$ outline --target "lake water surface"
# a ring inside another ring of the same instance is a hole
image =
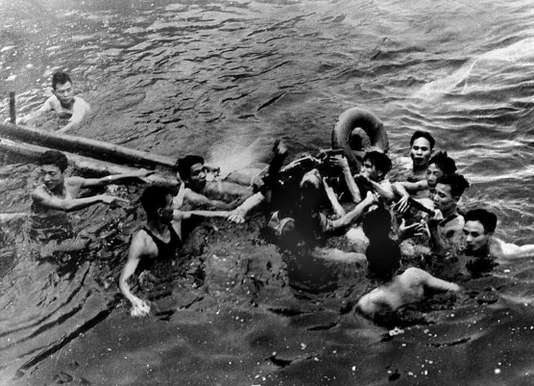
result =
[[[223,164],[244,164],[264,158],[276,137],[285,139],[292,152],[329,146],[330,132],[342,110],[356,105],[370,110],[382,119],[389,133],[392,157],[406,155],[410,134],[417,129],[431,130],[440,149],[448,150],[472,185],[461,202],[462,207],[481,205],[492,208],[500,218],[497,235],[515,243],[534,242],[534,205],[530,196],[534,186],[534,4],[528,0],[494,1],[369,0],[347,1],[117,1],[0,0],[0,117],[7,117],[6,92],[16,90],[19,115],[43,103],[52,72],[63,68],[72,74],[77,89],[93,106],[92,116],[77,134],[173,157],[193,152]],[[534,263],[528,261],[497,267],[492,275],[465,283],[466,291],[456,299],[427,307],[433,323],[408,327],[396,336],[345,309],[370,286],[358,270],[340,273],[334,290],[317,293],[300,292],[290,285],[283,262],[274,247],[258,241],[255,224],[235,226],[217,222],[200,228],[196,237],[205,241],[200,251],[192,248],[185,272],[163,284],[153,296],[156,312],[148,319],[132,319],[117,293],[115,278],[124,257],[129,233],[139,221],[135,210],[98,208],[84,210],[73,219],[77,228],[91,227],[99,242],[90,258],[81,258],[75,270],[58,271],[56,264],[36,263],[31,251],[18,247],[15,258],[8,258],[11,245],[25,245],[24,224],[16,223],[3,230],[2,262],[0,296],[0,380],[5,384],[104,384],[281,385],[417,384],[532,384],[534,380]],[[6,212],[28,209],[33,166],[17,165],[0,168],[0,201]],[[125,194],[139,193],[133,186]]]

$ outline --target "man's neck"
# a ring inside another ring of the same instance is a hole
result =
[[[160,235],[164,233],[167,228],[167,224],[163,223],[161,220],[157,219],[149,219],[147,222],[147,227],[152,231],[155,233],[160,234]]]
[[[49,193],[54,196],[61,197],[61,198],[65,196],[66,191],[65,182],[59,184],[55,187],[51,189],[47,188],[45,184],[46,191],[47,189]]]
[[[457,211],[457,207],[454,207],[449,210],[445,212],[446,211],[442,211],[442,213],[444,220],[442,221],[446,222],[450,221],[450,220],[458,215]]]

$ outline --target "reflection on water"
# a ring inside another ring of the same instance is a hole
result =
[[[529,194],[533,187],[533,83],[533,5],[528,0],[467,2],[403,1],[233,1],[220,4],[204,1],[83,1],[0,1],[0,90],[17,90],[19,113],[26,113],[42,103],[51,72],[61,67],[72,73],[77,90],[93,105],[93,114],[78,134],[172,156],[198,152],[230,168],[267,155],[274,135],[283,137],[295,151],[329,145],[329,132],[341,110],[356,105],[372,110],[386,123],[394,157],[407,152],[409,134],[415,129],[431,130],[440,148],[447,149],[473,184],[461,204],[465,208],[483,203],[499,215],[498,236],[521,243],[532,241],[534,213]],[[466,283],[466,295],[442,308],[430,306],[427,316],[436,324],[405,329],[404,334],[384,339],[382,330],[345,310],[370,285],[355,267],[333,268],[318,260],[283,262],[277,252],[254,236],[255,226],[205,228],[178,279],[154,295],[159,314],[147,321],[131,320],[123,307],[115,313],[115,276],[124,257],[129,234],[140,220],[134,211],[109,212],[97,207],[71,217],[75,235],[88,226],[93,239],[86,253],[71,260],[63,255],[68,268],[62,271],[57,261],[38,259],[21,222],[2,224],[0,320],[0,373],[12,375],[18,369],[26,373],[20,382],[41,377],[55,381],[148,383],[180,378],[184,384],[332,384],[373,383],[399,379],[411,384],[438,375],[451,382],[530,383],[530,367],[532,263],[526,262],[497,267],[493,274]],[[16,165],[0,169],[0,202],[7,212],[29,210],[30,166]],[[316,276],[324,278],[323,292],[293,285],[298,282],[317,284]],[[2,101],[0,115],[7,116],[7,105]]]

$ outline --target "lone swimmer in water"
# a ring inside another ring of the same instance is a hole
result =
[[[57,113],[60,118],[68,119],[68,123],[56,132],[63,133],[79,126],[90,111],[90,105],[79,96],[75,96],[71,79],[67,73],[59,71],[53,74],[52,81],[52,85],[53,93],[38,110],[18,120],[18,124],[25,124],[39,116],[49,111],[53,111]]]

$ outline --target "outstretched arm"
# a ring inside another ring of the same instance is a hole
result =
[[[425,272],[427,275],[424,282],[425,286],[432,289],[443,291],[453,291],[455,292],[460,291],[461,287],[457,284],[440,279],[433,276],[428,273]]]
[[[90,111],[90,107],[88,103],[84,101],[79,98],[77,98],[74,103],[73,108],[73,112],[71,117],[67,125],[60,129],[55,132],[60,133],[64,133],[72,129],[79,127],[85,117]]]
[[[522,258],[530,258],[534,257],[534,244],[529,244],[520,246],[512,243],[507,243],[502,240],[498,239],[493,239],[490,247],[491,249],[490,251],[492,255],[499,259],[508,260]]]
[[[262,204],[265,200],[265,196],[260,192],[258,192],[246,199],[243,203],[233,210],[228,214],[228,220],[232,222],[239,223],[243,223],[245,220],[245,218],[250,211],[255,208]]]
[[[232,209],[232,203],[227,203],[223,201],[217,200],[213,200],[201,194],[195,192],[189,189],[185,189],[184,198],[195,206],[199,206],[217,209],[227,210]]]
[[[37,202],[46,207],[53,209],[63,210],[67,212],[84,208],[97,203],[105,203],[109,204],[121,201],[126,202],[128,201],[117,197],[101,194],[103,195],[99,195],[81,198],[60,198],[52,196],[38,188],[32,195],[32,199]]]
[[[140,231],[133,236],[129,249],[127,262],[123,268],[119,280],[119,287],[123,295],[129,300],[132,305],[131,314],[133,316],[144,316],[148,314],[150,310],[149,304],[143,300],[135,296],[131,291],[128,282],[128,280],[135,272],[139,263],[141,256],[146,253],[146,244],[143,233]]]
[[[418,286],[423,286],[427,288],[443,291],[459,291],[461,288],[457,284],[440,279],[433,276],[429,273],[419,268],[410,267],[401,275],[401,279],[405,282],[406,285],[411,287]]]
[[[69,178],[69,183],[75,184],[81,187],[91,187],[110,184],[124,179],[131,178],[142,178],[154,172],[144,169],[140,169],[129,173],[115,174],[100,178],[86,178],[75,176]]]

